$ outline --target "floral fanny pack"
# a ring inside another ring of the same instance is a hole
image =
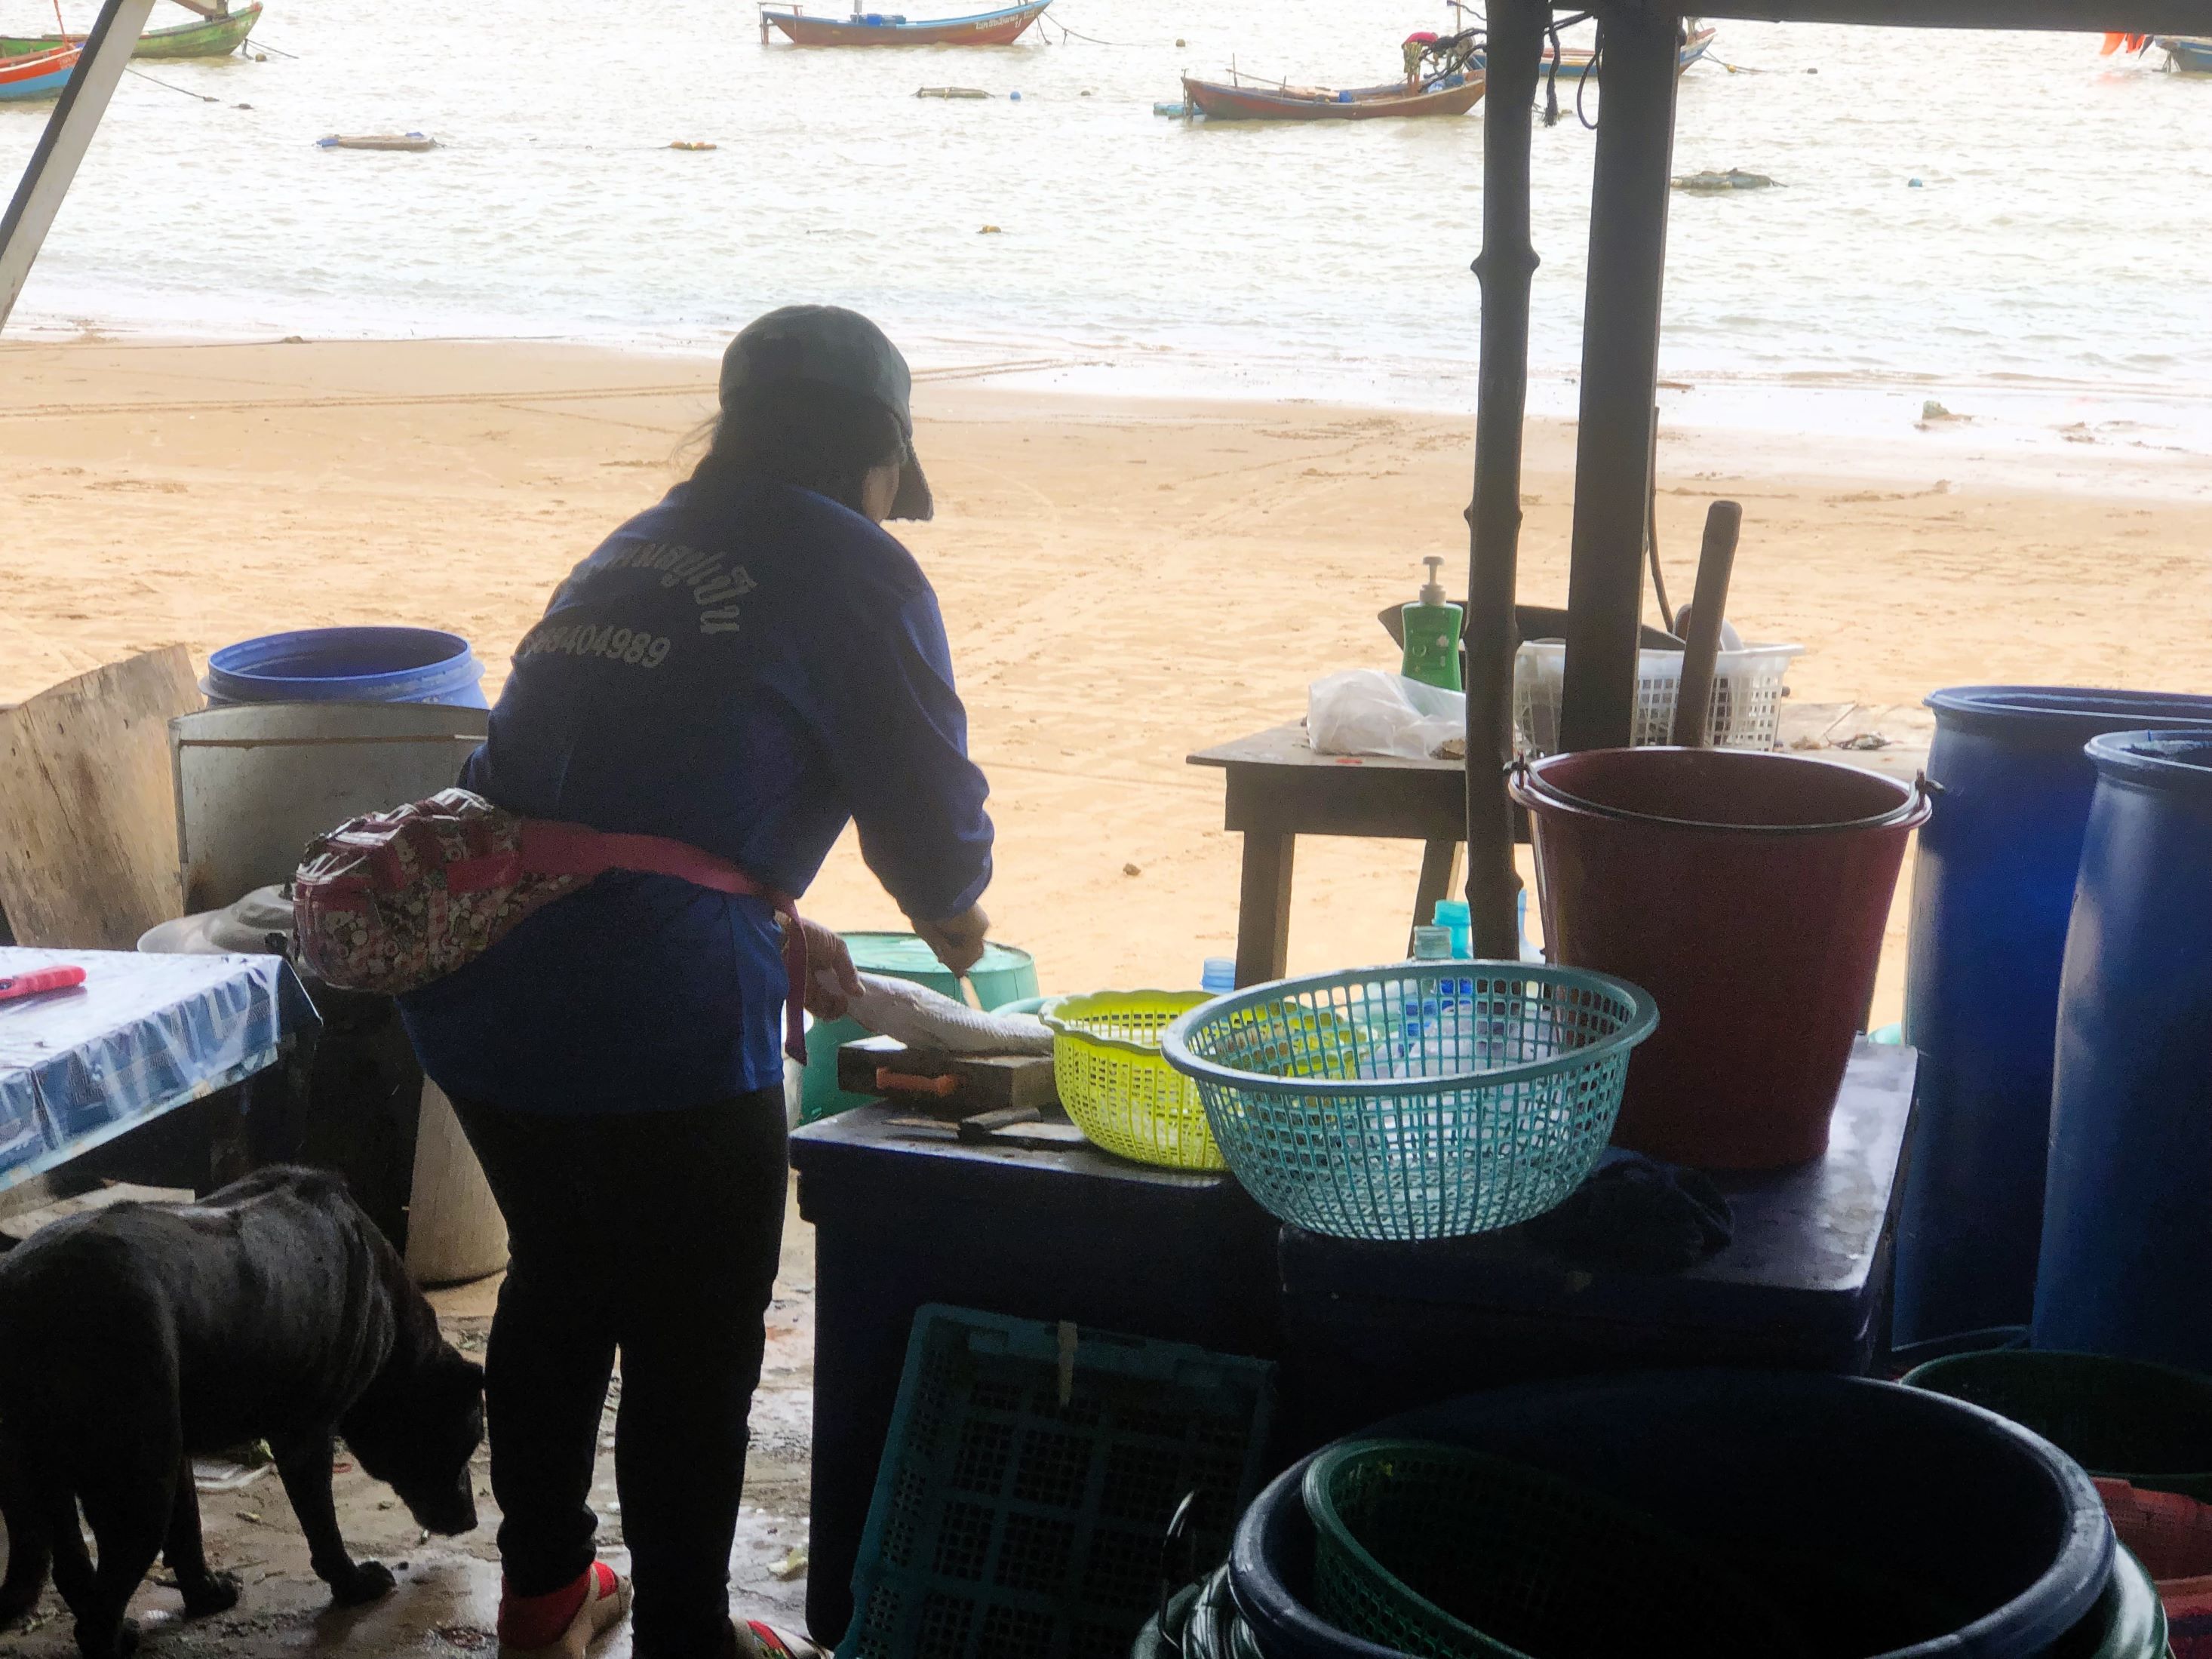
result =
[[[786,1008],[786,1053],[803,1062],[805,951],[793,898],[755,880],[730,862],[679,841],[652,836],[599,831],[583,825],[522,817],[464,789],[452,788],[420,801],[353,818],[310,842],[293,880],[295,924],[301,958],[315,976],[337,988],[397,995],[421,988],[472,962],[531,915],[607,872],[619,870],[671,876],[726,894],[764,898],[787,921],[784,952],[789,986]]]

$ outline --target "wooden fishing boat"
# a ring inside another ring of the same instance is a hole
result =
[[[1243,119],[1301,120],[1355,119],[1466,114],[1483,95],[1485,77],[1477,73],[1449,75],[1417,92],[1408,93],[1403,82],[1364,88],[1340,89],[1213,82],[1182,77],[1187,108],[1214,120]]]
[[[263,6],[258,0],[240,9],[173,27],[148,31],[141,35],[133,52],[133,58],[185,58],[222,57],[234,52],[242,45],[261,16]],[[63,45],[82,46],[86,36],[48,34],[22,37],[0,35],[0,58],[55,49]]]
[[[0,56],[0,101],[29,101],[58,97],[81,56],[78,46],[66,46],[32,53]]]
[[[856,12],[848,17],[806,15],[802,6],[760,6],[760,26],[763,45],[769,41],[771,27],[801,46],[864,46],[1008,44],[1018,39],[1047,8],[1052,0],[1025,0],[1024,3],[994,11],[954,18],[915,21],[900,15]]]
[[[2151,42],[2166,52],[2166,67],[2170,70],[2187,73],[2212,74],[2212,37],[2155,36]]]
[[[1556,77],[1559,81],[1578,81],[1589,76],[1594,55],[1590,49],[1568,47],[1559,53]],[[1708,53],[1717,32],[1712,27],[1692,30],[1680,49],[1678,62],[1678,73],[1685,70]],[[1542,58],[1540,72],[1548,75],[1553,68],[1553,54],[1547,44]],[[1486,68],[1486,55],[1477,52],[1469,60],[1472,68]]]
[[[407,153],[422,153],[439,148],[435,139],[417,131],[404,134],[331,135],[315,140],[318,147],[322,149]]]

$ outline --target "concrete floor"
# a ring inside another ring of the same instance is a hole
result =
[[[399,1577],[395,1592],[365,1609],[337,1611],[308,1565],[307,1549],[273,1470],[240,1491],[200,1496],[210,1565],[239,1574],[245,1591],[234,1611],[202,1620],[186,1620],[159,1565],[132,1604],[144,1638],[141,1651],[157,1659],[268,1659],[311,1654],[453,1656],[493,1653],[499,1585],[495,1536],[499,1519],[478,1451],[479,1530],[463,1538],[426,1540],[386,1488],[361,1474],[341,1451],[335,1486],[341,1525],[356,1557],[384,1560]],[[777,1298],[769,1314],[763,1380],[754,1401],[745,1501],[732,1560],[732,1612],[803,1632],[804,1567],[790,1555],[805,1544],[811,1443],[814,1285],[811,1229],[797,1221],[795,1203],[788,1212]],[[52,1589],[27,1621],[0,1633],[0,1659],[75,1659],[70,1617]],[[459,1348],[481,1358],[497,1279],[433,1293],[443,1328]],[[619,1377],[608,1405],[593,1498],[604,1558],[626,1571],[611,1448]],[[627,1624],[592,1651],[595,1659],[629,1659]]]

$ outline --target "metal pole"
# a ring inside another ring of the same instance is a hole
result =
[[[3,327],[125,68],[154,4],[154,0],[106,0],[0,225],[0,327]]]
[[[1561,731],[1562,748],[1577,750],[1628,744],[1634,706],[1665,244],[1678,70],[1679,13],[1626,0],[1602,11],[1603,52],[1588,265]]]
[[[1474,267],[1482,288],[1475,469],[1470,522],[1466,712],[1468,895],[1476,957],[1512,960],[1518,950],[1513,811],[1504,787],[1504,769],[1512,758],[1511,696],[1514,658],[1520,640],[1515,611],[1531,280],[1539,261],[1530,242],[1530,158],[1533,107],[1549,9],[1547,0],[1493,0],[1489,13],[1485,106],[1484,245]]]

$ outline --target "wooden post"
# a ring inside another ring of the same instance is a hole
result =
[[[17,188],[0,222],[0,326],[3,326],[94,136],[152,9],[154,0],[105,0]]]
[[[1568,750],[1624,745],[1630,742],[1635,696],[1665,241],[1678,72],[1679,13],[1626,1],[1602,10],[1603,51],[1586,293],[1560,746]]]
[[[1677,746],[1700,747],[1705,745],[1715,668],[1741,518],[1741,504],[1729,501],[1717,501],[1709,507],[1687,629],[1670,740]]]
[[[1490,12],[1485,106],[1484,244],[1474,266],[1482,289],[1475,469],[1471,507],[1467,648],[1467,888],[1475,957],[1512,960],[1518,948],[1513,812],[1504,788],[1504,769],[1512,757],[1511,701],[1514,656],[1520,640],[1515,611],[1531,280],[1539,260],[1530,243],[1530,160],[1532,112],[1549,9],[1543,0],[1493,0]]]

